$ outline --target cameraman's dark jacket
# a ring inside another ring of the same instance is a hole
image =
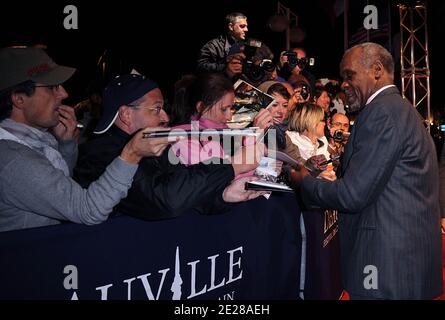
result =
[[[174,165],[169,162],[168,149],[159,157],[142,158],[127,197],[123,199],[114,209],[114,213],[120,213],[148,220],[155,220],[171,218],[178,216],[192,208],[196,209],[203,214],[218,214],[229,210],[232,206],[224,202],[222,198],[223,189],[235,178],[232,166],[228,164],[200,164],[188,167],[181,164]],[[74,170],[73,178],[84,187],[97,180],[114,158],[119,155],[131,136],[121,130],[114,125],[105,133],[81,146],[77,165]]]
[[[227,35],[221,35],[217,38],[213,39],[208,42],[201,48],[199,56],[197,62],[197,68],[198,72],[223,72],[226,66],[226,61],[230,48],[236,41],[231,37]]]

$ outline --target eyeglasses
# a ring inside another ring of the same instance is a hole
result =
[[[36,85],[33,87],[43,87],[47,88],[51,90],[57,91],[62,85],[61,84],[57,84],[55,85]]]
[[[144,109],[148,110],[153,113],[157,115],[159,115],[163,109],[161,106],[149,107],[137,105],[127,105],[135,109]]]

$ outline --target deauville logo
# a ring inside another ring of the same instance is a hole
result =
[[[166,268],[158,270],[153,275],[151,272],[124,279],[118,283],[122,286],[122,282],[126,288],[125,292],[113,292],[114,289],[119,287],[116,282],[97,286],[90,284],[90,286],[94,286],[100,300],[108,300],[110,293],[121,295],[123,299],[132,300],[132,289],[136,285],[142,284],[147,299],[151,300],[168,299],[177,300],[194,298],[242,279],[243,272],[241,263],[243,251],[243,246],[241,246],[223,253],[228,255],[228,264],[224,266],[221,260],[219,253],[211,256],[206,257],[207,263],[197,260],[186,262],[187,267],[181,264],[180,247],[176,246],[176,251],[173,270]],[[79,286],[79,273],[78,268],[74,265],[68,265],[64,267],[65,277],[63,283],[64,289],[69,290],[71,300],[75,300],[82,299],[81,293],[78,296]],[[183,287],[184,281],[190,281],[190,287],[187,295],[183,295]],[[169,286],[165,283],[167,276],[170,272],[174,273],[173,279],[167,292]],[[198,272],[198,265],[202,268],[209,268],[210,276],[202,282],[202,277],[208,276],[209,272]],[[155,295],[151,285],[158,282],[153,279],[161,277]],[[197,279],[200,279],[199,283],[206,283],[197,289]],[[234,291],[228,296],[233,299]]]

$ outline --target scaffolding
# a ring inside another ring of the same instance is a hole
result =
[[[401,76],[402,96],[410,101],[419,112],[425,120],[428,130],[432,121],[430,107],[430,75],[428,51],[427,22],[427,11],[425,5],[420,1],[413,5],[409,5],[399,4],[400,24],[400,33],[401,45],[400,49],[401,59]]]
[[[277,11],[275,15],[270,18],[276,18],[277,26],[274,26],[274,23],[269,23],[269,25],[273,31],[282,31],[280,27],[284,26],[284,31],[286,31],[286,50],[290,50],[291,44],[291,34],[293,29],[295,31],[298,26],[298,16],[287,7],[282,4],[283,3],[277,2]]]

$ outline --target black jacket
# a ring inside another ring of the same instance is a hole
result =
[[[222,201],[222,192],[234,177],[233,166],[226,164],[199,164],[187,167],[179,163],[175,165],[171,164],[168,158],[169,150],[166,150],[161,157],[144,158],[140,163],[132,184],[127,196],[114,208],[115,212],[121,213],[148,220],[157,220],[175,217],[188,210],[194,208],[204,214],[215,214],[224,212],[230,209],[230,205]],[[115,126],[114,126],[105,133],[81,146],[77,165],[74,170],[74,179],[85,188],[92,182],[98,179],[115,157],[119,156],[130,136]]]
[[[217,38],[213,39],[208,42],[201,48],[199,56],[197,62],[197,66],[198,72],[221,72],[225,70],[226,64],[226,59],[229,52],[231,46],[235,43],[234,39],[226,35],[221,35]]]

